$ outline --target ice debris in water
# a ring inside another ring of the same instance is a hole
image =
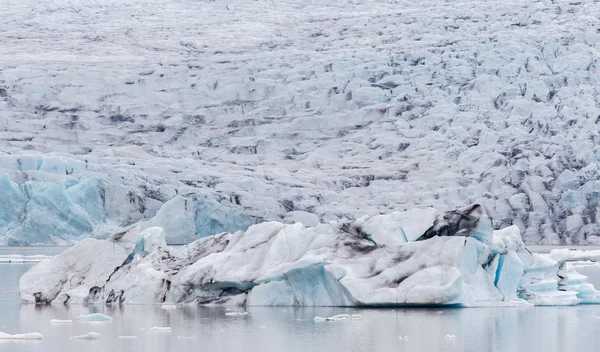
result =
[[[91,313],[93,314],[85,315],[81,315],[77,317],[80,322],[87,323],[106,322],[111,321],[114,319],[112,317],[99,313]]]
[[[139,336],[132,335],[130,336],[118,336],[119,339],[137,339],[138,337]]]
[[[161,306],[161,309],[166,310],[170,310],[175,309],[178,307],[175,305],[170,305],[166,304]]]
[[[408,336],[403,336],[405,337],[401,336],[398,336],[398,338],[401,342],[402,341],[408,340]]]
[[[226,312],[225,315],[228,316],[243,316],[248,315],[248,312]]]
[[[43,335],[39,333],[35,332],[30,333],[14,334],[12,335],[7,333],[1,332],[0,333],[0,340],[4,339],[5,340],[38,340],[43,339]]]
[[[89,333],[81,335],[71,337],[70,339],[79,340],[96,340],[100,338],[100,334],[96,332],[89,332]]]
[[[52,324],[71,324],[74,322],[71,320],[65,320],[53,319],[49,322]]]
[[[196,339],[199,337],[195,336],[177,336],[178,339]]]
[[[455,335],[447,334],[445,336],[446,339],[451,340],[455,340],[456,338],[456,336]]]
[[[339,314],[329,317],[324,317],[316,316],[312,319],[316,322],[329,321],[335,321],[351,319],[362,319],[362,315],[352,315],[352,316],[348,314]]]
[[[171,332],[171,327],[157,327],[155,326],[151,328],[148,330],[155,332]]]

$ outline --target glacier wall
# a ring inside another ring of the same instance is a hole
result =
[[[186,246],[173,248],[166,245],[164,228],[154,227],[114,234],[107,240],[85,239],[66,251],[33,267],[21,278],[19,288],[22,302],[40,304],[205,304],[272,306],[358,306],[369,307],[415,305],[493,306],[570,305],[582,303],[600,303],[600,293],[567,262],[600,259],[600,252],[553,251],[549,254],[532,254],[522,242],[519,229],[515,225],[494,232],[489,217],[476,205],[445,214],[436,214],[433,208],[362,218],[355,222],[333,222],[310,227],[297,223],[264,222],[235,233],[224,233],[199,239]],[[423,235],[444,228],[445,234]]]
[[[71,245],[86,237],[105,238],[111,233],[121,231],[133,225],[140,227],[161,226],[169,231],[168,244],[179,244],[190,243],[198,238],[224,232],[245,229],[258,220],[244,214],[241,210],[223,206],[212,199],[206,200],[201,196],[193,194],[171,196],[179,191],[159,180],[153,180],[144,174],[115,169],[98,159],[78,158],[70,155],[29,153],[0,155],[0,196],[2,200],[0,207],[0,244],[13,245]]]
[[[2,208],[21,216],[4,218],[2,227],[11,231],[22,219],[29,229],[76,239],[91,231],[92,235],[151,218],[163,203],[178,195],[196,194],[256,218],[289,222],[300,218],[308,224],[428,207],[447,211],[476,201],[487,209],[497,230],[514,223],[528,243],[557,244],[600,243],[599,125],[600,121],[598,4],[595,0],[453,1],[344,0],[332,2],[293,0],[222,1],[100,0],[89,3],[55,0],[50,4],[33,0],[20,0],[6,9],[5,16],[14,20],[0,22],[0,41],[7,44],[0,54],[0,149],[11,155],[36,151],[49,156],[43,168],[52,168],[53,151],[78,160],[78,168],[102,159],[106,175],[91,176],[115,186],[109,209],[100,210],[98,199],[85,205],[84,196],[68,195],[86,214],[73,204],[70,219],[57,212],[46,226],[36,222],[36,211],[56,207],[41,199],[49,192],[58,196],[59,190],[32,189],[39,202],[22,209],[24,190]],[[44,235],[32,240],[32,234],[14,229],[10,243],[59,243]],[[64,190],[71,185],[70,168],[59,167],[52,182],[65,182]],[[129,180],[130,172],[139,176],[139,181],[121,186],[117,173]],[[160,190],[164,198],[145,193],[137,184]],[[9,178],[19,186],[28,181],[13,172]],[[43,61],[30,50],[34,47],[45,53]],[[23,167],[36,167],[24,159]],[[131,204],[125,195],[133,193]]]

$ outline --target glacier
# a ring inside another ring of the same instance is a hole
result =
[[[259,217],[246,215],[241,207],[221,205],[210,195],[185,191],[185,195],[178,194],[179,189],[171,186],[163,180],[161,185],[152,184],[143,173],[120,170],[97,159],[80,159],[71,155],[31,153],[0,154],[0,195],[3,199],[0,209],[0,244],[11,245],[71,245],[84,238],[104,238],[113,232],[135,226],[142,228],[160,226],[168,231],[168,244],[187,244],[198,238],[222,232],[241,230],[259,221]]]
[[[440,305],[470,307],[489,306],[573,305],[583,303],[600,303],[600,293],[567,263],[577,261],[600,261],[600,251],[581,251],[555,250],[547,254],[531,253],[523,243],[519,228],[513,225],[494,232],[491,220],[480,205],[476,204],[447,212],[440,212],[430,208],[391,213],[387,215],[365,216],[353,221],[328,222],[309,227],[301,223],[287,224],[271,221],[252,225],[246,230],[203,237],[185,246],[171,247],[166,244],[167,233],[162,227],[132,228],[124,232],[114,232],[107,240],[85,239],[58,255],[36,265],[22,276],[19,286],[21,302],[40,304],[161,304],[178,305],[185,304],[251,306],[336,306],[381,307],[413,305]]]
[[[495,230],[517,225],[526,244],[600,244],[600,168],[600,121],[598,4],[596,0],[451,1],[376,0],[327,2],[296,0],[221,1],[95,0],[89,2],[21,0],[3,8],[0,41],[7,44],[0,53],[0,236],[0,244],[20,245],[51,244],[70,245],[85,238],[105,239],[110,233],[135,227],[164,227],[168,243],[188,243],[208,235],[245,229],[261,221],[302,222],[305,226],[429,207],[445,211],[473,203],[481,204],[492,218]],[[169,218],[176,214],[186,230],[179,231]],[[45,53],[43,59],[30,48]]]

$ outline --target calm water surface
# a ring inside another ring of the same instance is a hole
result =
[[[334,308],[248,308],[248,316],[234,317],[226,316],[225,308],[186,307],[168,311],[157,306],[91,307],[74,306],[40,307],[18,304],[18,281],[20,276],[30,268],[31,264],[0,264],[0,331],[12,333],[39,332],[45,336],[42,341],[12,342],[8,341],[0,342],[0,352],[41,351],[46,352],[115,351],[172,352],[193,351],[270,351],[277,352],[300,351],[413,351],[418,352],[441,351],[447,352],[462,351],[531,351],[560,352],[580,350],[594,350],[600,341],[600,306],[516,308],[359,310]],[[96,324],[82,324],[76,322],[77,315],[100,311],[115,318],[112,322]],[[328,316],[341,313],[361,314],[364,319],[317,323],[312,320],[315,315]],[[86,341],[70,340],[71,336],[84,334],[91,331],[102,334],[98,341]],[[50,319],[70,319],[76,321],[71,325],[50,325]],[[148,331],[152,326],[171,326],[171,333]],[[139,337],[133,340],[118,339],[123,335],[134,335]],[[445,340],[446,333],[456,335],[456,340]],[[399,341],[398,335],[409,336],[408,341]]]

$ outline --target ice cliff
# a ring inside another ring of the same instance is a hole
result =
[[[189,242],[207,234],[243,229],[261,219],[286,223],[302,220],[304,226],[425,207],[446,211],[473,203],[482,204],[494,220],[495,230],[516,224],[526,243],[561,244],[600,242],[599,106],[600,8],[595,0],[452,1],[372,0],[353,1],[259,0],[198,1],[130,0],[122,2],[96,0],[91,2],[19,0],[4,8],[0,31],[0,109],[1,188],[0,244],[66,244],[88,237],[98,238],[147,220],[146,226],[164,226],[168,242]],[[185,218],[186,234],[182,239],[172,224],[151,219],[164,204],[178,195],[188,200],[176,199],[161,214],[190,214]],[[224,207],[215,220],[200,209],[207,207]]]
[[[515,225],[493,232],[490,219],[478,204],[468,207],[441,214],[430,208],[361,218],[352,222],[333,222],[306,227],[299,223],[266,222],[250,226],[248,230],[205,237],[183,247],[169,248],[164,240],[168,235],[161,227],[135,228],[112,234],[108,240],[85,239],[61,254],[40,263],[28,271],[20,280],[20,298],[25,303],[48,304],[210,304],[276,306],[348,306],[447,305],[470,306],[509,305],[572,305],[580,303],[600,303],[600,293],[579,274],[567,265],[568,261],[599,259],[600,254],[593,252],[576,253],[557,250],[547,255],[531,253],[522,242],[519,229]]]

